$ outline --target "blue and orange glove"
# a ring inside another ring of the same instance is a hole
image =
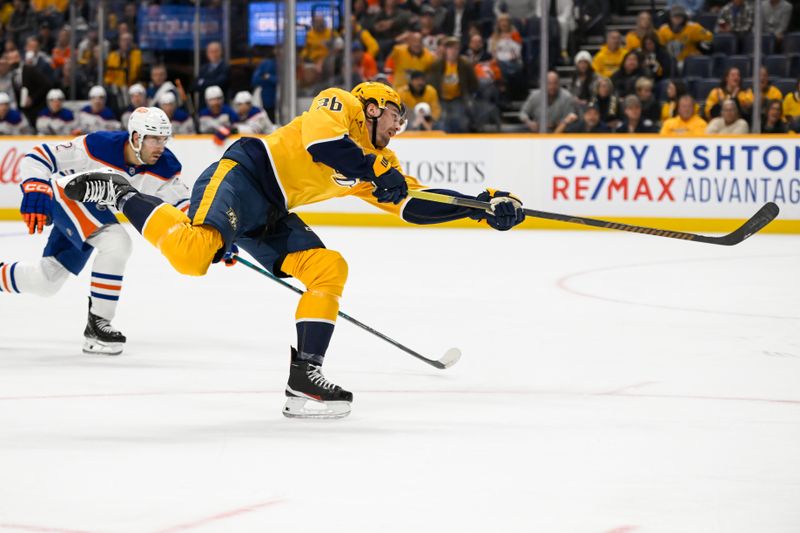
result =
[[[477,200],[490,203],[490,207],[484,212],[477,211],[469,217],[478,220],[486,220],[487,224],[493,228],[500,231],[506,231],[523,222],[525,218],[525,214],[520,200],[508,192],[492,189],[488,189],[476,197]]]
[[[23,197],[20,209],[22,217],[28,228],[30,234],[41,233],[44,227],[52,223],[53,190],[50,184],[47,180],[36,178],[28,178],[20,185],[23,193]]]
[[[374,185],[374,189],[372,193],[380,203],[388,203],[399,204],[408,194],[408,188],[405,177],[395,168],[390,163],[385,157],[370,154],[366,156],[371,159],[373,171],[376,177],[371,181]]]

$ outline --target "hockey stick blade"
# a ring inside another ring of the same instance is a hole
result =
[[[597,219],[541,211],[525,208],[523,210],[527,216],[601,228],[690,241],[729,246],[737,244],[764,228],[779,214],[779,208],[775,203],[769,202],[760,208],[758,212],[749,219],[738,229],[722,237],[711,237],[698,234],[639,226]],[[455,197],[449,195],[421,190],[409,190],[409,196],[418,199],[472,208],[484,211],[491,208],[491,203],[468,198]]]
[[[445,369],[450,367],[456,364],[460,360],[461,356],[461,351],[457,348],[450,348],[443,356],[438,362],[441,366],[440,368],[437,364],[437,368]]]
[[[738,229],[722,237],[715,238],[711,237],[706,239],[716,239],[715,244],[726,245],[730,246],[738,244],[767,226],[770,222],[776,218],[780,211],[779,207],[774,202],[769,202],[764,205],[747,221]]]
[[[446,369],[452,366],[458,362],[461,356],[461,351],[457,348],[452,348],[448,350],[441,359],[437,360],[431,359],[424,356],[351,316],[341,311],[337,311],[339,316],[353,324],[372,334],[414,357],[438,369]],[[274,281],[298,294],[303,295],[304,291],[285,281],[273,275],[273,274],[238,255],[232,255],[235,262],[240,263]]]

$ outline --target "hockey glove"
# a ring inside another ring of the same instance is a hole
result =
[[[521,201],[508,192],[492,189],[488,189],[476,197],[477,200],[491,203],[490,206],[485,212],[477,212],[470,217],[476,220],[486,220],[488,225],[497,230],[506,231],[523,222],[525,218],[525,214],[523,210]]]
[[[370,154],[367,158],[373,158],[372,165],[376,178],[372,180],[374,185],[374,189],[372,193],[380,203],[388,203],[399,204],[408,194],[408,187],[404,176],[398,170],[393,167],[385,157],[380,157]]]
[[[222,261],[226,267],[230,267],[236,265],[238,261],[236,257],[235,257],[238,252],[238,248],[235,244],[231,244],[231,249],[222,256]]]
[[[28,228],[30,234],[41,233],[45,225],[50,225],[52,222],[52,214],[53,192],[51,185],[47,180],[36,178],[29,178],[20,185],[23,193],[23,197],[20,210],[22,217]]]

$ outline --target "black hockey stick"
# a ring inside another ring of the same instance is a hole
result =
[[[728,246],[736,245],[762,229],[772,221],[779,214],[779,208],[775,203],[767,202],[755,214],[740,227],[729,234],[719,237],[713,237],[690,233],[651,228],[609,221],[541,211],[525,208],[524,211],[527,216],[578,224],[608,229],[625,231],[649,235]],[[409,190],[409,196],[418,199],[484,210],[490,207],[490,203],[476,200],[456,197],[427,191]]]
[[[365,324],[339,310],[338,315],[357,326],[391,344],[412,356],[438,369],[445,369],[450,367],[457,363],[461,356],[461,351],[457,348],[451,348],[438,360],[430,359],[424,356]],[[301,295],[305,292],[300,289],[247,260],[238,255],[234,255],[233,258],[249,268],[263,275]]]

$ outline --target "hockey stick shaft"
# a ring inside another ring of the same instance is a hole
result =
[[[758,212],[736,230],[722,237],[712,237],[691,233],[652,228],[590,218],[541,211],[525,208],[524,212],[526,216],[609,229],[638,233],[649,235],[721,245],[735,245],[757,232],[771,222],[780,213],[777,204],[770,202],[760,208]],[[490,203],[472,199],[463,198],[421,190],[409,190],[409,196],[417,199],[483,210],[490,208]]]
[[[344,319],[396,347],[410,355],[436,368],[443,369],[453,365],[455,363],[445,364],[440,361],[428,358],[400,343],[349,315],[339,310],[337,315]],[[257,272],[265,276],[298,294],[303,295],[304,291],[238,255],[232,256],[236,261]]]

